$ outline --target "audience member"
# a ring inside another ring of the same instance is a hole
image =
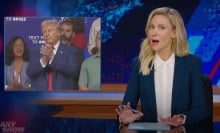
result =
[[[89,38],[88,48],[88,52],[91,54],[93,54],[91,50],[96,46],[96,38],[97,32],[100,32],[101,26],[101,18],[100,17],[94,20],[90,29]]]
[[[6,47],[5,60],[6,65],[5,70],[6,75],[5,76],[6,81],[5,88],[6,90],[15,89],[30,89],[30,80],[26,73],[27,65],[28,67],[29,57],[29,50],[27,45],[23,38],[18,36],[14,36],[16,37],[11,38],[8,43]]]
[[[82,49],[75,47],[75,45],[70,43],[72,43],[72,39],[74,35],[75,37],[75,31],[73,31],[74,27],[73,29],[73,24],[70,18],[66,18],[61,24],[61,42],[62,44],[66,44],[73,47],[71,48],[75,51],[77,51],[77,63],[76,61],[74,62],[77,66],[77,73],[78,74],[74,75],[73,80],[74,84],[74,88],[78,88],[78,83],[80,71],[81,65],[84,59],[84,52]]]
[[[96,47],[93,48],[97,50],[93,50],[93,55],[85,60],[82,65],[80,73],[79,84],[79,90],[100,90],[101,81],[100,80],[101,75],[100,71],[100,47],[101,43],[100,38],[100,32],[97,32],[96,39]]]

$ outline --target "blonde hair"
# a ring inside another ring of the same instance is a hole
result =
[[[95,38],[96,44],[97,46],[97,42],[102,40],[100,40],[101,38],[100,32],[99,30],[96,34],[96,40]]]
[[[183,20],[179,12],[174,9],[167,7],[161,7],[163,8],[158,8],[153,10],[150,14],[148,18],[148,20],[145,29],[146,34],[147,34],[148,28],[151,22],[152,18],[156,15],[161,15],[166,16],[169,20],[172,26],[172,27],[175,31],[176,37],[173,39],[171,49],[172,47],[172,50],[176,55],[181,57],[189,54],[190,53],[189,50],[187,40],[187,36]],[[141,49],[139,55],[140,65],[140,69],[139,71],[144,75],[148,75],[152,69],[154,64],[155,51],[153,51],[151,47],[150,42],[146,37],[142,42],[141,47]]]
[[[44,20],[41,24],[41,29],[46,26],[51,25],[52,25],[56,26],[56,30],[59,31],[60,31],[60,26],[59,22],[55,19],[47,19],[49,20]]]

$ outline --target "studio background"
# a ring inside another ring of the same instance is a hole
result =
[[[15,121],[17,127],[24,127],[27,132],[46,132],[50,133],[55,132],[117,132],[115,120],[105,120],[73,119],[67,119],[50,118],[46,117],[49,112],[61,107],[59,106],[41,106],[30,104],[31,101],[44,97],[49,97],[55,95],[67,95],[67,93],[45,92],[30,92],[18,91],[8,92],[4,91],[4,42],[6,41],[4,37],[4,16],[45,16],[49,17],[54,16],[93,17],[101,17],[102,61],[101,59],[102,75],[102,83],[127,83],[131,68],[132,59],[137,56],[138,56],[141,42],[145,35],[144,31],[147,18],[151,10],[158,7],[167,6],[177,9],[183,17],[187,31],[190,51],[201,58],[203,63],[203,73],[207,75],[212,81],[214,87],[219,88],[220,84],[220,31],[219,27],[220,25],[220,0],[170,0],[166,1],[162,0],[122,0],[124,1],[108,0],[104,1],[100,0],[34,0],[22,0],[4,1],[1,5],[1,26],[0,32],[1,36],[0,41],[1,42],[0,49],[1,52],[0,59],[2,66],[0,69],[1,74],[0,81],[0,122],[7,121]],[[219,123],[215,123],[215,132],[220,131]],[[72,93],[68,92],[68,96]],[[86,126],[89,128],[82,128]]]

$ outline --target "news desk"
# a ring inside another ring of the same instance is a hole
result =
[[[49,113],[51,117],[72,118],[88,118],[109,119],[116,119],[116,114],[115,110],[121,102],[124,96],[125,84],[104,84],[106,85],[102,85],[102,90],[100,91],[94,91],[86,92],[88,91],[83,92],[79,91],[71,92],[61,92],[52,94],[48,96],[49,95],[42,96],[42,98],[37,101],[37,104],[42,105],[60,105],[62,108],[53,112]],[[220,121],[220,101],[218,96],[217,98],[213,99],[215,100],[213,104],[213,120],[216,121]],[[140,109],[140,103],[137,108]],[[214,93],[216,93],[220,94],[218,91]]]
[[[106,85],[102,85],[102,90],[100,91],[81,91],[67,92],[63,92],[55,93],[49,96],[48,95],[44,96],[36,102],[38,103],[36,104],[45,105],[60,105],[63,107],[62,108],[51,113],[49,114],[53,117],[75,118],[85,118],[112,119],[116,119],[116,114],[115,110],[121,102],[124,96],[125,84],[104,84]],[[138,106],[138,109],[140,109],[140,106]]]

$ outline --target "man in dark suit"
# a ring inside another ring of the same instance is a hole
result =
[[[71,46],[71,50],[72,49],[77,52],[77,61],[74,61],[74,63],[75,63],[77,67],[77,71],[73,78],[74,88],[74,89],[78,89],[78,83],[80,71],[82,63],[84,59],[84,51],[81,49],[74,46],[76,45],[72,44],[72,39],[75,35],[75,32],[73,27],[73,23],[71,19],[72,18],[67,18],[60,24],[61,34],[61,43],[64,44]]]
[[[31,80],[31,85],[32,89],[39,90],[72,90],[74,89],[72,77],[74,76],[77,71],[75,62],[73,62],[77,60],[77,52],[72,49],[70,49],[70,46],[64,45],[60,43],[60,26],[58,22],[58,21],[54,20],[46,20],[41,23],[41,30],[45,41],[45,45],[38,46],[32,50],[31,55],[30,61],[29,65],[27,69],[27,73]]]

